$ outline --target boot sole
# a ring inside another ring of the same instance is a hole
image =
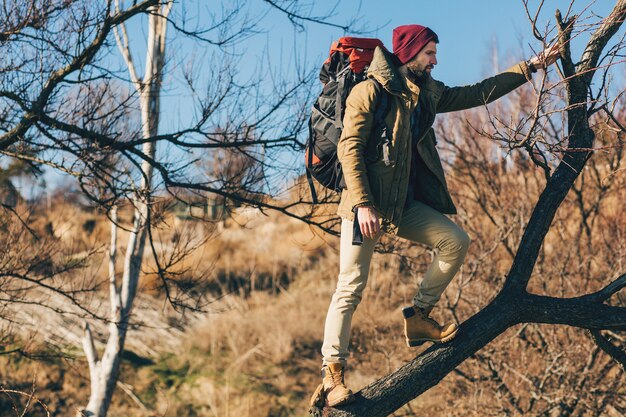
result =
[[[328,402],[326,398],[324,398],[323,384],[319,384],[313,394],[311,398],[309,403],[310,407],[316,407],[321,408],[324,406],[334,407],[340,405],[346,404],[354,401],[354,395],[351,393],[337,399],[332,402]]]
[[[416,339],[405,339],[408,347],[417,347],[427,342],[432,342],[436,344],[443,343],[447,342],[453,339],[456,335],[458,331],[458,327],[454,332],[447,336],[441,339],[432,339],[428,338]]]
[[[353,394],[349,394],[345,396],[338,399],[333,402],[332,403],[327,401],[326,405],[330,407],[335,407],[339,405],[344,405],[346,404],[354,401],[354,396]]]

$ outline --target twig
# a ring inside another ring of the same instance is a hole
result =
[[[609,339],[602,335],[600,330],[590,330],[589,332],[594,342],[606,353],[619,364],[622,370],[626,371],[626,351],[612,344]]]

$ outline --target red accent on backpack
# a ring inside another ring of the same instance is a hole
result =
[[[332,56],[334,52],[341,52],[349,56],[350,66],[351,70],[355,73],[360,73],[367,66],[371,63],[376,46],[385,47],[380,39],[370,38],[342,37],[332,44],[330,49],[329,56],[325,62],[326,64],[330,63],[330,56]]]
[[[320,158],[313,152],[313,153],[311,157],[312,165],[316,165],[322,162]],[[309,149],[307,149],[305,153],[305,161],[308,161],[309,159]]]

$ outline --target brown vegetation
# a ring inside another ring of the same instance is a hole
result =
[[[137,347],[150,331],[150,326],[131,338],[121,378],[127,392],[116,396],[111,413],[131,412],[135,415],[265,416],[300,415],[306,411],[306,400],[318,378],[324,316],[337,277],[337,238],[319,235],[304,224],[277,214],[245,209],[218,227],[164,215],[157,241],[164,248],[184,235],[189,239],[209,236],[180,266],[184,277],[203,276],[198,289],[212,302],[204,307],[207,312],[172,321],[174,316],[157,301],[143,301],[160,312],[147,323],[140,311],[137,320],[161,328],[160,338],[180,338],[174,350],[158,349],[159,337],[148,342],[153,350]],[[395,416],[429,413],[441,415],[622,415],[626,409],[626,390],[623,370],[597,347],[584,330],[524,323],[508,330],[429,391],[396,412]],[[470,113],[441,127],[442,146],[451,150],[456,157],[448,160],[451,186],[461,211],[454,219],[470,233],[472,243],[466,264],[448,290],[434,315],[463,321],[485,306],[501,288],[524,225],[545,179],[539,169],[533,168],[519,152],[504,160],[495,157],[500,151],[497,145],[466,128]],[[623,270],[626,259],[624,202],[626,191],[621,148],[595,153],[575,185],[576,190],[584,183],[585,193],[572,192],[565,201],[544,244],[530,292],[565,297],[593,292]],[[374,256],[371,277],[364,299],[355,316],[348,381],[356,390],[398,368],[417,354],[402,343],[399,307],[409,302],[415,290],[416,276],[423,272],[431,259],[426,248],[387,238],[381,246],[381,252]],[[15,354],[1,356],[3,386],[28,390],[35,374],[36,395],[49,406],[52,415],[66,415],[88,392],[83,356],[70,344],[65,345],[63,359],[27,360]],[[65,223],[72,242],[89,242],[98,247],[109,238],[99,225],[105,218],[67,205],[57,205],[48,215],[55,231]],[[51,354],[48,347],[30,345],[26,355]],[[82,226],[87,219],[96,219],[93,241]],[[148,258],[141,285],[151,286],[150,262]],[[445,131],[455,125],[465,134],[456,139]],[[106,280],[104,267],[89,269]],[[615,342],[624,344],[623,336],[610,333]],[[93,258],[91,265],[102,263],[103,255]],[[603,135],[600,124],[596,129],[601,146]],[[624,304],[618,293],[614,305]],[[89,248],[82,243],[75,250]],[[65,234],[53,238],[60,242]]]

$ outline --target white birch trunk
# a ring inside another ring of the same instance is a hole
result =
[[[134,217],[125,255],[121,286],[119,288],[116,281],[115,261],[117,256],[117,215],[115,207],[110,214],[112,223],[109,262],[110,301],[111,309],[110,313],[109,336],[102,357],[98,358],[89,325],[86,323],[83,345],[89,365],[91,386],[91,391],[88,404],[80,413],[85,416],[106,417],[119,374],[119,368],[138,284],[147,233],[152,185],[153,168],[149,162],[144,161],[141,165],[141,182],[132,201],[134,208]],[[124,26],[119,27],[121,34],[116,30],[116,38],[121,51],[128,66],[131,79],[140,96],[142,126],[144,139],[158,135],[160,87],[163,74],[167,18],[173,4],[173,0],[168,0],[149,8],[149,30],[144,80],[138,80],[131,56],[127,33]],[[143,145],[143,154],[153,161],[156,153],[156,143],[148,142]],[[119,0],[115,5],[119,10]]]

